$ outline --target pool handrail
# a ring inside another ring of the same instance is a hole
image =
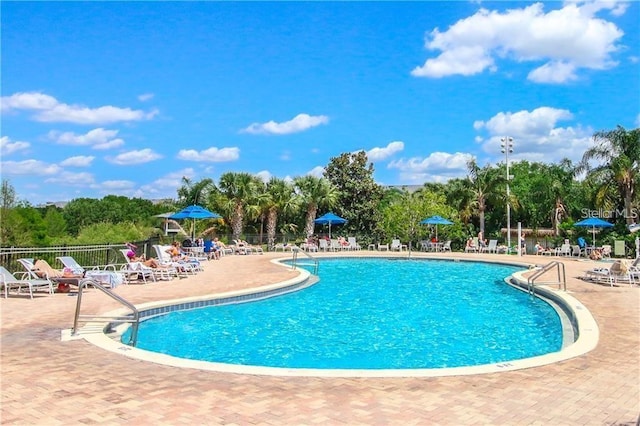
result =
[[[137,342],[138,327],[140,320],[140,314],[138,309],[132,304],[106,287],[102,286],[99,282],[92,278],[84,278],[78,282],[78,290],[76,308],[74,316],[74,322],[71,334],[78,335],[78,325],[81,319],[88,322],[107,320],[117,323],[132,323],[132,331],[129,342],[129,346],[135,346]],[[97,289],[123,305],[132,311],[132,314],[123,316],[115,315],[104,316],[92,315],[80,315],[83,289],[89,285]]]
[[[537,271],[527,278],[528,294],[533,295],[535,291],[535,281],[547,272],[554,268],[557,268],[558,281],[544,284],[558,284],[558,288],[566,292],[566,279],[565,266],[563,262],[557,261],[552,261],[540,267],[539,267]]]
[[[313,275],[318,275],[319,263],[318,259],[312,256],[308,253],[300,248],[301,247],[293,246],[292,249],[292,268],[295,270],[297,266],[298,254],[298,253],[302,253],[314,262],[314,266]]]

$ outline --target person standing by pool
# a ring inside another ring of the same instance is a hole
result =
[[[480,249],[486,247],[486,241],[482,230],[480,230],[478,234],[478,244]]]
[[[526,233],[522,232],[520,238],[520,243],[521,255],[525,255],[526,253],[526,245],[525,234]]]

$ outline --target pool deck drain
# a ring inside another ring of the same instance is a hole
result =
[[[251,424],[270,425],[315,424],[345,425],[364,424],[493,424],[634,425],[640,412],[640,288],[600,286],[576,279],[596,263],[566,260],[568,289],[594,316],[600,331],[598,347],[584,355],[558,363],[523,370],[473,376],[417,378],[413,377],[389,378],[277,377],[183,369],[136,360],[103,350],[82,340],[60,341],[61,330],[69,328],[73,321],[75,298],[62,294],[31,299],[13,296],[2,300],[1,371],[2,396],[0,412],[2,424]],[[163,299],[171,299],[251,288],[292,278],[293,272],[271,264],[269,260],[283,254],[259,256],[230,256],[206,264],[204,273],[178,281],[118,287],[117,293],[137,304]],[[119,308],[97,291],[90,291],[84,295],[85,312],[96,313]],[[455,254],[458,258],[515,260],[513,256],[465,254]],[[527,255],[523,262],[534,264],[549,260]]]

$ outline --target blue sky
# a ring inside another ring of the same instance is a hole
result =
[[[182,177],[218,179],[225,172],[250,172],[266,180],[270,177],[291,178],[308,174],[319,176],[331,157],[364,149],[375,166],[374,178],[382,185],[419,184],[466,176],[466,160],[475,157],[480,165],[501,163],[500,138],[510,135],[515,141],[513,160],[556,162],[565,157],[578,161],[592,142],[593,132],[622,126],[630,130],[640,125],[640,3],[611,1],[525,2],[135,2],[1,2],[2,46],[1,128],[2,177],[10,181],[21,199],[36,204],[112,194],[150,198],[175,198]]]

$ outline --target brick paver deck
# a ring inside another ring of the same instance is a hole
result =
[[[257,376],[183,369],[134,360],[102,350],[82,340],[61,342],[60,333],[72,325],[76,298],[63,294],[37,297],[33,300],[15,296],[1,300],[1,423],[23,425],[109,424],[348,425],[635,425],[640,413],[640,288],[592,285],[576,278],[595,263],[566,260],[569,290],[592,312],[600,328],[600,342],[595,350],[585,355],[556,364],[518,371],[483,375],[435,378],[322,378]],[[116,292],[134,303],[212,293],[273,283],[292,277],[295,272],[269,263],[274,254],[228,257],[218,261],[210,261],[200,275],[178,281],[118,287]],[[85,295],[86,312],[101,313],[118,306],[99,292],[90,290]],[[533,263],[548,262],[548,258],[529,256],[524,260]],[[489,255],[493,260],[501,255]]]

